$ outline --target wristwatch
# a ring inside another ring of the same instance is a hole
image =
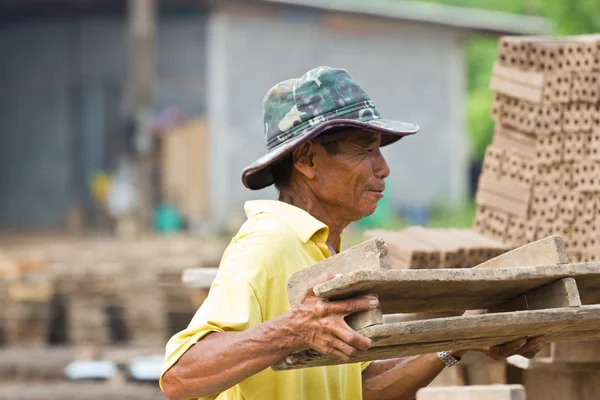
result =
[[[442,352],[437,352],[437,355],[440,360],[448,367],[452,367],[459,363],[461,359],[458,359],[450,355],[448,351],[440,351]]]

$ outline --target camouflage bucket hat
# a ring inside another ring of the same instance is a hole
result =
[[[242,174],[243,184],[250,189],[257,190],[273,184],[272,167],[299,146],[332,128],[351,127],[382,133],[381,147],[393,143],[405,136],[417,133],[419,128],[414,124],[381,118],[369,96],[349,75],[346,70],[327,67],[319,67],[308,72],[300,78],[283,81],[269,90],[263,101],[263,108],[267,153],[245,169]]]

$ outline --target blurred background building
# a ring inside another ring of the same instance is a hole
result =
[[[164,0],[159,3],[156,42],[157,46],[154,124],[174,113],[177,119],[195,118],[204,121],[199,135],[204,137],[188,156],[203,160],[174,193],[166,195],[158,183],[153,202],[168,201],[180,207],[194,191],[192,202],[199,204],[190,216],[219,228],[240,223],[243,202],[251,198],[276,196],[273,190],[250,192],[240,182],[241,170],[264,153],[261,100],[268,89],[276,82],[298,76],[320,64],[345,68],[365,87],[385,117],[419,123],[422,132],[384,151],[392,170],[387,195],[393,210],[409,207],[427,208],[437,201],[456,206],[468,200],[470,154],[466,123],[467,65],[465,61],[465,44],[473,35],[540,34],[549,32],[551,24],[542,18],[403,1],[326,1],[322,0],[206,1]],[[95,209],[91,207],[90,180],[97,171],[113,171],[134,141],[126,99],[129,82],[129,32],[126,1],[47,0],[0,1],[0,72],[2,95],[0,99],[0,228],[64,228],[74,212],[86,225]],[[157,156],[154,176],[161,177],[161,169],[187,168]],[[172,150],[171,159],[179,157]]]
[[[384,117],[419,123],[422,132],[383,150],[393,171],[375,214],[350,227],[344,234],[345,248],[364,239],[363,230],[371,227],[397,231],[412,223],[437,228],[471,227],[476,208],[473,197],[483,156],[495,130],[490,114],[495,94],[488,88],[500,35],[573,35],[600,31],[600,1],[565,0],[0,0],[0,399],[58,398],[115,399],[129,398],[164,399],[156,384],[166,339],[186,326],[205,298],[226,245],[243,220],[243,202],[256,198],[275,198],[274,189],[253,192],[243,188],[240,171],[265,152],[261,102],[265,93],[278,81],[299,76],[318,65],[346,68],[371,96]],[[445,372],[437,384],[462,385],[520,382],[561,399],[591,400],[598,396],[600,342],[593,347],[574,347],[558,355],[573,363],[567,375],[552,365],[525,371],[501,362],[468,361]],[[437,255],[440,267],[442,251],[446,262],[459,252],[444,237],[439,248],[429,244],[438,229],[429,229],[428,245],[395,233],[396,240]],[[488,259],[508,246],[477,237],[477,256]],[[461,255],[469,241],[452,229],[443,232],[459,242]],[[596,371],[581,373],[581,358]],[[532,400],[551,398],[530,390]],[[466,264],[457,256],[451,260],[463,268]],[[491,222],[504,214],[487,213]],[[65,384],[66,379],[85,381]]]

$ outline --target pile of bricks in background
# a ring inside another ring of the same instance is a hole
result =
[[[500,40],[499,52],[490,86],[497,93],[492,115],[496,124],[493,142],[487,149],[476,199],[479,206],[474,228],[481,233],[513,246],[518,246],[552,234],[561,235],[565,240],[572,261],[595,261],[600,255],[600,35],[587,35],[557,39],[536,37],[505,37]]]
[[[154,237],[132,240],[121,240],[106,238],[95,238],[46,243],[33,246],[26,245],[0,249],[0,322],[2,341],[5,345],[40,346],[69,343],[78,346],[99,345],[122,342],[145,343],[164,343],[172,333],[185,328],[207,293],[201,290],[194,290],[181,285],[181,274],[184,269],[192,267],[217,266],[225,246],[219,239],[177,236],[173,237]]]
[[[423,269],[440,268],[470,268],[506,252],[512,249],[512,247],[478,233],[471,229],[439,229],[425,228],[418,226],[413,226],[400,231],[378,230],[365,231],[365,239],[376,237],[382,237],[385,241],[389,250],[390,261],[393,268]]]
[[[145,384],[129,382],[117,385],[109,385],[102,383],[72,382],[55,382],[51,383],[45,382],[43,383],[13,383],[0,386],[0,400],[37,400],[42,398],[48,400],[62,400],[66,399],[89,400],[137,400],[141,399],[148,400],[164,400],[165,396],[158,387],[155,382]]]

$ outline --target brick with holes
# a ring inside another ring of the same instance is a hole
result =
[[[564,138],[562,134],[552,134],[538,137],[536,143],[536,163],[538,164],[547,165],[562,162],[563,152],[563,144]]]
[[[578,132],[570,132],[563,135],[564,139],[563,148],[563,161],[568,163],[569,162],[574,162],[582,160],[587,155],[586,150],[587,134]]]
[[[586,147],[587,153],[587,158],[596,161],[600,161],[600,128],[596,128],[594,131],[589,134],[588,139],[588,143]]]

